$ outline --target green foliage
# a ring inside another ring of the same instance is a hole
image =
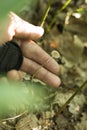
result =
[[[23,82],[16,82],[10,81],[5,78],[1,78],[0,81],[0,118],[5,118],[11,116],[11,117],[17,115],[15,114],[20,114],[20,113],[25,111],[27,110],[32,111],[30,112],[41,110],[46,108],[44,107],[47,107],[46,103],[49,101],[48,94],[49,96],[48,92],[49,94],[49,89],[43,85],[36,83],[32,83],[28,81],[27,83]]]
[[[31,6],[34,2],[34,0],[18,0],[20,1],[16,0],[6,0],[8,1],[4,0],[0,2],[0,19],[3,19],[4,17],[9,11],[13,11],[17,13],[26,5],[29,4]]]
[[[83,8],[79,8],[75,11],[78,13],[84,13],[85,11],[85,9]]]

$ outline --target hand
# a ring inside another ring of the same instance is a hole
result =
[[[5,21],[1,24],[0,31],[0,44],[4,44],[4,43],[13,39],[15,39],[20,47],[22,51],[23,55],[23,62],[20,69],[21,70],[32,75],[41,80],[50,86],[54,87],[58,87],[60,84],[60,79],[57,75],[59,70],[59,67],[55,60],[50,57],[41,47],[36,44],[33,40],[36,40],[42,36],[44,32],[43,28],[39,27],[40,26],[35,26],[25,21],[19,17],[15,14],[11,12]],[[14,79],[18,80],[19,78],[19,71],[15,70],[12,70],[8,72],[7,76],[12,77]]]

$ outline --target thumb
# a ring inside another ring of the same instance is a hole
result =
[[[44,31],[44,29],[42,27],[33,25],[25,21],[12,12],[10,12],[10,15],[15,22],[15,37],[23,39],[35,40],[39,38],[43,35]]]

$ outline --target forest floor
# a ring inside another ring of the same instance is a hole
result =
[[[42,93],[48,91],[47,93],[43,94],[41,94],[39,98],[42,98],[43,100],[47,99],[47,102],[40,104],[42,105],[44,109],[37,110],[33,112],[28,111],[22,114],[17,117],[16,116],[13,118],[4,120],[0,125],[0,130],[87,130],[87,85],[82,89],[66,107],[59,115],[58,113],[60,109],[64,104],[72,95],[87,79],[87,24],[85,16],[85,14],[80,18],[78,19],[74,16],[71,15],[68,20],[65,21],[66,13],[64,12],[58,16],[59,22],[55,24],[51,31],[42,38],[39,45],[47,52],[57,61],[60,66],[60,71],[59,75],[62,81],[61,86],[56,90],[49,88],[41,82],[38,80],[33,79],[33,84],[39,85],[41,87],[45,89],[43,91],[39,89],[39,93]],[[27,73],[26,75],[23,82],[27,85],[29,81],[30,83],[30,79],[28,79]],[[63,23],[65,22],[66,24]]]

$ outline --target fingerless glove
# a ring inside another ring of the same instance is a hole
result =
[[[14,69],[19,70],[22,64],[23,60],[22,52],[20,48],[15,42],[11,41],[8,42],[0,46],[0,73],[5,73],[9,71],[10,70]]]

